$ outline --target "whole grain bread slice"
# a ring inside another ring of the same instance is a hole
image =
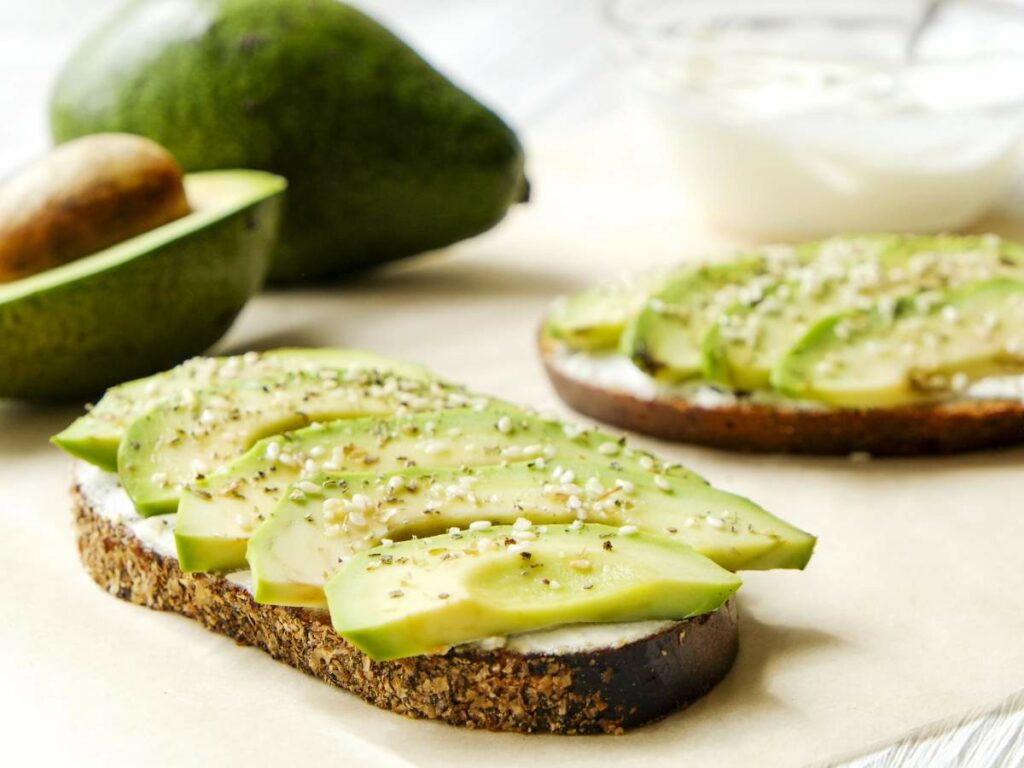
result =
[[[559,363],[558,343],[541,335],[539,344],[541,356],[549,379],[562,400],[579,413],[618,427],[664,439],[736,451],[830,455],[862,452],[880,456],[904,456],[954,453],[995,448],[1024,443],[1024,402],[1015,400],[962,400],[910,407],[862,409],[811,409],[738,401],[734,403],[706,405],[675,396],[642,397],[627,391],[612,389],[569,374]]]
[[[72,490],[79,553],[89,575],[107,592],[132,603],[181,614],[244,645],[254,646],[302,671],[347,690],[375,706],[411,717],[435,719],[455,725],[499,731],[577,734],[616,733],[660,717],[689,704],[709,691],[730,669],[738,650],[737,610],[732,600],[713,613],[674,623],[643,638],[610,648],[568,653],[520,653],[503,648],[459,647],[440,654],[376,663],[335,634],[325,611],[257,604],[242,585],[216,574],[182,573],[175,559],[152,550],[124,523],[112,522],[77,479]]]

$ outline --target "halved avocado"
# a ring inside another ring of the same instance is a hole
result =
[[[234,170],[191,174],[184,181],[193,213],[80,260],[0,286],[0,396],[37,400],[68,400],[90,396],[110,385],[161,370],[203,351],[223,335],[246,302],[263,284],[277,234],[285,179],[265,172]]]

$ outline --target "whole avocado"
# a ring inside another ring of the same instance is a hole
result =
[[[50,114],[53,137],[58,143],[91,133],[118,131],[144,135],[167,147],[186,171],[243,167],[273,171],[290,180],[286,219],[270,278],[279,282],[325,278],[448,245],[486,230],[503,218],[509,206],[527,198],[523,150],[514,133],[499,117],[447,80],[397,37],[366,15],[334,0],[132,0],[83,43],[62,70],[53,93]]]

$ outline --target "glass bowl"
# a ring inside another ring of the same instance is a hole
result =
[[[1004,0],[858,0],[605,0],[604,16],[631,82],[651,107],[666,147],[693,202],[725,227],[764,237],[790,239],[853,231],[944,231],[967,227],[994,206],[1015,176],[1024,117],[1024,6]]]

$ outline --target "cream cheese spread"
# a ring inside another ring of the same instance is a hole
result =
[[[555,353],[554,365],[567,377],[607,389],[626,393],[641,399],[652,400],[659,397],[682,399],[695,405],[708,408],[727,407],[742,403],[756,404],[804,410],[822,410],[828,407],[819,403],[789,398],[770,389],[741,394],[701,381],[687,382],[676,384],[660,382],[636,367],[628,357],[619,353],[599,354],[575,351],[562,347]],[[983,378],[973,383],[965,390],[956,394],[956,399],[995,400],[1024,400],[1024,375]]]

